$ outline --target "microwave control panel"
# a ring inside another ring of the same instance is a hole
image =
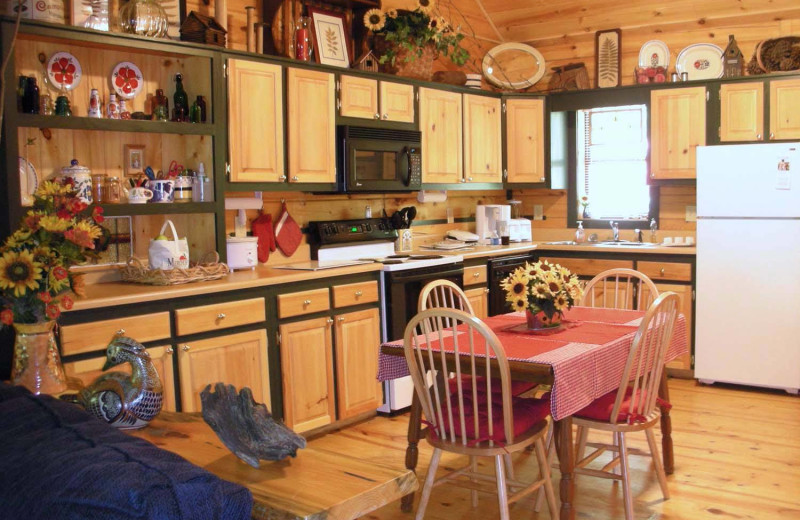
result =
[[[421,155],[417,149],[416,151],[412,151],[408,154],[409,166],[409,186],[417,187],[421,186]]]

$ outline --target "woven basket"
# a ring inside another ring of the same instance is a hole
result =
[[[773,39],[763,40],[758,43],[755,49],[754,54],[747,66],[748,73],[754,75],[768,73],[794,71],[800,69],[800,37],[783,37]]]
[[[429,43],[423,49],[422,56],[417,56],[414,51],[409,52],[406,48],[398,48],[394,66],[387,62],[379,65],[379,70],[382,72],[410,78],[431,81],[432,75],[432,66],[437,54],[433,44]],[[377,36],[374,41],[374,45],[375,55],[379,58],[386,54],[387,50],[393,46],[392,42],[388,42],[381,36]]]
[[[164,286],[219,279],[227,275],[230,271],[229,267],[224,263],[219,262],[219,255],[215,252],[204,255],[198,263],[187,269],[176,268],[171,270],[150,269],[135,257],[130,258],[127,264],[121,271],[123,281],[143,284]]]

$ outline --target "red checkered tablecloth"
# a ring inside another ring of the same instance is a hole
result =
[[[574,307],[563,315],[567,326],[558,332],[546,335],[535,335],[507,330],[525,322],[523,313],[513,313],[486,318],[485,322],[495,333],[505,349],[509,361],[525,362],[552,366],[554,380],[551,398],[551,412],[555,421],[571,415],[588,405],[595,399],[618,387],[635,333],[645,312],[602,308]],[[397,355],[380,352],[378,379],[383,382],[410,374],[403,353],[403,340],[397,340],[381,345],[390,349],[399,349]],[[688,342],[685,318],[679,315],[671,343],[668,348],[666,360],[670,361],[688,352]]]

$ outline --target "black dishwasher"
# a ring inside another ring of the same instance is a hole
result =
[[[490,259],[487,265],[489,279],[488,284],[489,291],[488,314],[490,316],[512,312],[507,302],[505,291],[501,288],[500,283],[513,271],[531,260],[531,254],[525,254],[523,255],[507,256]]]

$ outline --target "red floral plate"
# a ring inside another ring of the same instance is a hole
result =
[[[58,90],[73,90],[80,82],[82,71],[80,64],[74,56],[67,52],[56,52],[50,58],[47,64],[47,76],[50,83]]]
[[[140,92],[143,86],[143,80],[141,72],[137,66],[130,62],[119,62],[113,70],[111,78],[112,86],[117,95],[124,99],[132,99]]]

